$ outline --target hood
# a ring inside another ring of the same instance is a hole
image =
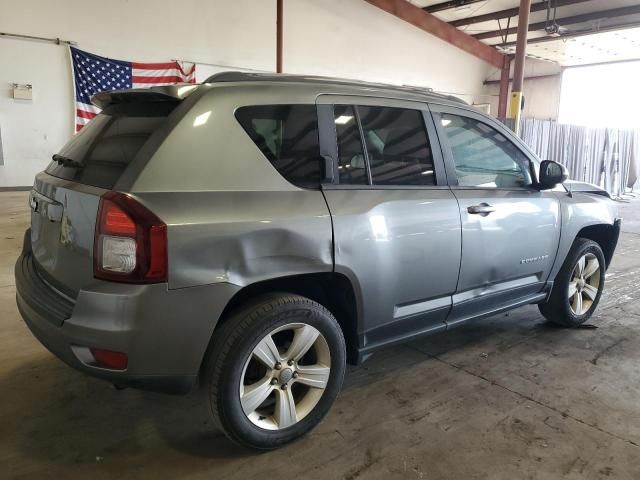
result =
[[[568,191],[572,193],[578,192],[583,193],[589,193],[601,195],[606,197],[611,198],[608,192],[602,188],[594,184],[573,180],[566,180],[563,184]]]

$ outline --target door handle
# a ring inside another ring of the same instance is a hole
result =
[[[493,212],[495,212],[496,208],[486,203],[481,203],[481,204],[473,206],[469,206],[467,209],[468,213],[473,214],[478,214],[484,216],[485,216]]]

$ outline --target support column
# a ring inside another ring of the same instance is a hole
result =
[[[277,0],[276,23],[277,32],[276,33],[276,73],[283,73],[283,0]]]
[[[504,58],[504,62],[501,71],[499,94],[498,118],[503,119],[507,118],[507,109],[509,94],[509,82],[511,61],[511,57],[505,54]]]
[[[521,0],[519,8],[516,51],[513,82],[510,105],[510,115],[514,122],[514,131],[519,134],[523,92],[522,94],[524,75],[524,71],[530,10],[531,6],[531,0]]]

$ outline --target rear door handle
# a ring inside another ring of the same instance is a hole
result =
[[[469,214],[478,214],[484,216],[485,216],[493,212],[495,212],[496,208],[486,203],[481,203],[481,204],[473,206],[468,206],[467,210]]]

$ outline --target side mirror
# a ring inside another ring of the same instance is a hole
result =
[[[567,180],[568,176],[568,171],[565,166],[554,161],[548,160],[541,161],[538,186],[540,190],[551,189]]]

